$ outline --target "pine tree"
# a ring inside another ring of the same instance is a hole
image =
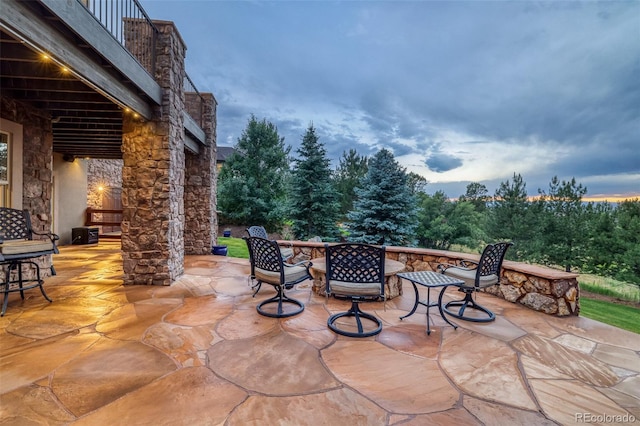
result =
[[[465,194],[459,197],[459,201],[465,201],[469,202],[475,206],[477,212],[483,212],[486,210],[487,204],[490,200],[490,196],[488,195],[488,191],[485,185],[477,182],[472,182],[467,185]]]
[[[295,160],[295,164],[291,184],[292,189],[290,199],[290,216],[293,222],[292,229],[297,239],[305,240],[318,235],[324,240],[331,240],[336,239],[338,233],[336,224],[339,207],[333,188],[331,178],[330,162],[326,156],[326,151],[320,142],[312,123],[304,135],[301,146],[297,151],[299,158]]]
[[[488,220],[488,233],[491,239],[496,241],[501,240],[514,242],[514,249],[507,252],[506,256],[514,258],[526,258],[538,250],[534,236],[537,217],[535,213],[536,208],[529,203],[526,190],[526,184],[520,174],[513,173],[513,184],[509,180],[500,183],[499,188],[495,191]]]
[[[260,122],[252,115],[235,147],[235,153],[225,162],[218,179],[218,210],[232,223],[262,225],[269,230],[278,228],[284,221],[284,206],[286,194],[285,184],[288,173],[288,155],[291,147],[284,147],[284,138],[279,137],[276,126],[264,119]]]
[[[541,207],[543,222],[539,236],[545,248],[544,250],[547,260],[553,264],[559,264],[564,266],[566,272],[570,272],[572,267],[581,262],[586,243],[585,220],[585,208],[581,198],[586,194],[587,190],[573,178],[569,181],[560,181],[555,175],[550,182],[548,193],[539,189],[540,196],[537,202]]]
[[[353,209],[353,203],[356,198],[355,189],[361,179],[366,175],[368,168],[368,161],[367,157],[358,155],[354,149],[350,149],[348,153],[344,152],[339,164],[334,173],[334,186],[339,198],[341,216],[345,217],[347,213]]]
[[[351,236],[350,240],[372,243],[401,246],[412,245],[415,237],[414,232],[416,227],[415,214],[415,207],[416,203],[409,184],[406,170],[397,163],[389,150],[382,149],[370,160],[367,174],[361,181],[359,186],[355,191],[358,198],[354,203],[354,209],[347,214]]]

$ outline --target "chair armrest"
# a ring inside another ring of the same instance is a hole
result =
[[[285,267],[289,267],[302,266],[306,268],[307,270],[308,271],[312,265],[312,262],[305,260],[306,261],[301,261],[294,264],[283,263]]]
[[[278,243],[281,253],[283,260],[286,261],[291,258],[295,256],[294,255],[293,243],[289,242],[290,243]],[[290,253],[285,253],[285,251],[290,251]]]
[[[59,240],[60,238],[57,234],[53,233],[43,233],[35,231],[32,230],[32,234],[38,235],[41,236],[45,236],[50,239],[53,245],[53,249],[55,254],[59,254],[59,251],[57,247],[55,242]]]
[[[57,234],[53,233],[48,233],[33,231],[32,229],[32,233],[36,235],[45,236],[46,236],[53,242],[59,240],[59,236]]]
[[[456,267],[458,266],[454,264],[442,263],[437,265],[437,271],[441,273],[442,273],[446,270],[452,267]]]
[[[466,270],[471,270],[476,269],[478,265],[477,262],[468,261],[462,260],[461,262],[460,260],[460,265],[444,263],[438,265],[437,268],[438,272],[443,273],[448,269],[453,267]]]

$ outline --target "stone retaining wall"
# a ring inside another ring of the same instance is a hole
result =
[[[579,312],[579,287],[577,279],[578,274],[574,274],[539,266],[504,260],[499,284],[483,290],[513,303],[518,303],[540,312],[560,316],[577,316]],[[457,264],[462,260],[478,261],[481,256],[471,254],[437,250],[391,246],[386,248],[386,257],[406,264],[406,271],[437,271],[437,266],[441,263]],[[324,243],[293,241],[278,241],[283,245],[293,245],[294,251],[293,262],[315,258],[324,257]]]

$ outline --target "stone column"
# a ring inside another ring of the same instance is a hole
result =
[[[184,272],[184,168],[185,164],[183,119],[184,101],[183,81],[185,74],[184,63],[186,48],[177,30],[172,22],[159,21],[154,23],[160,31],[156,46],[156,80],[163,90],[162,104],[154,110],[154,118],[149,121],[142,121],[126,113],[123,122],[123,152],[122,201],[123,205],[122,242],[124,277],[124,284],[145,284],[168,285]]]
[[[21,188],[14,188],[15,191],[22,191],[22,205],[9,206],[18,209],[25,209],[29,211],[33,230],[39,232],[51,232],[52,226],[52,169],[53,147],[53,134],[51,121],[45,112],[4,96],[0,96],[0,117],[23,126],[22,141],[22,175],[23,183]],[[52,261],[51,255],[36,258],[41,270],[41,277],[46,277],[50,275],[50,268]],[[31,278],[33,271],[29,271],[27,277]],[[0,273],[4,274],[4,268],[0,268]]]
[[[213,95],[209,93],[202,94],[203,100],[202,128],[206,137],[205,146],[201,146],[198,154],[187,153],[185,160],[185,171],[186,175],[185,190],[185,253],[190,254],[209,254],[216,241],[217,231],[217,219],[215,211],[216,201],[216,110],[217,104]]]

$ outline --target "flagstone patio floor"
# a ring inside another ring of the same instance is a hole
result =
[[[45,289],[54,302],[49,304],[36,289],[27,291],[23,302],[18,293],[11,293],[7,313],[0,321],[0,425],[380,425],[524,425],[640,423],[640,335],[580,317],[559,318],[539,313],[488,295],[479,295],[480,302],[498,314],[496,322],[481,324],[457,320],[457,331],[443,322],[435,308],[430,313],[435,325],[430,336],[426,335],[425,307],[401,322],[399,318],[413,306],[413,289],[406,282],[403,295],[385,303],[363,303],[363,309],[379,316],[385,324],[381,335],[360,339],[337,336],[325,326],[330,313],[348,309],[348,303],[312,294],[310,281],[303,282],[287,294],[306,303],[304,313],[280,320],[261,316],[254,307],[275,292],[266,284],[254,298],[248,283],[248,260],[217,256],[186,256],[184,275],[169,287],[123,286],[119,243],[103,243],[91,246],[67,246],[53,259],[58,275],[45,279]],[[445,298],[458,298],[457,291],[449,289]]]

